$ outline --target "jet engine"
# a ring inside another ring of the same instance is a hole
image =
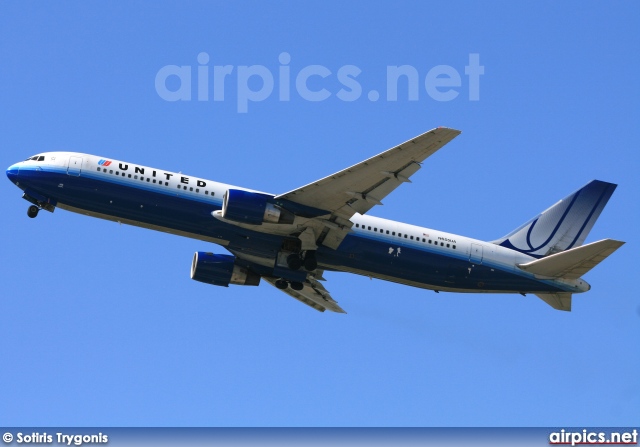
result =
[[[204,283],[227,287],[231,284],[251,286],[258,286],[260,282],[260,276],[244,267],[236,264],[234,255],[223,255],[206,252],[196,252],[193,259],[191,270],[191,278]]]
[[[230,189],[226,191],[223,199],[222,216],[225,219],[242,223],[254,225],[260,225],[263,223],[292,224],[295,218],[294,214],[270,202],[273,197],[269,195],[241,190]]]

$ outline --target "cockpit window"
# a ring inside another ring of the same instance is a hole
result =
[[[33,156],[25,160],[26,161],[44,161],[45,157],[42,155],[38,156],[38,155],[34,156]]]
[[[37,161],[44,161],[44,158],[46,157],[42,156],[39,156]]]

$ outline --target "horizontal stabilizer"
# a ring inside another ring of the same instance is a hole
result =
[[[571,311],[572,294],[568,292],[561,292],[559,293],[544,293],[536,294],[538,297],[554,308],[558,310]]]
[[[517,265],[520,269],[540,276],[554,278],[575,279],[579,278],[590,270],[624,244],[624,242],[610,239],[606,239],[558,253],[524,264]]]

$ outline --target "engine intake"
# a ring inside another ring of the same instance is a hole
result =
[[[231,284],[251,286],[258,286],[260,282],[260,276],[244,267],[236,264],[234,255],[223,255],[206,252],[196,252],[194,256],[191,268],[191,279],[205,283],[214,285],[227,287]]]
[[[233,189],[228,189],[224,196],[222,210],[222,217],[228,220],[255,225],[260,225],[264,223],[292,224],[296,215],[270,202],[272,196],[265,194]]]

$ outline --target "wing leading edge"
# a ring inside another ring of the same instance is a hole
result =
[[[300,204],[328,211],[350,217],[357,212],[363,214],[376,205],[381,204],[381,200],[403,183],[408,182],[410,177],[420,168],[419,164],[462,132],[454,129],[440,127],[431,130],[395,147],[341,171],[276,197],[276,199],[285,199]]]
[[[386,151],[341,171],[276,197],[275,200],[285,200],[317,209],[328,211],[328,215],[316,221],[316,225],[310,223],[318,243],[336,249],[354,224],[348,220],[356,213],[364,214],[376,205],[382,205],[382,200],[404,182],[410,182],[410,177],[419,170],[422,162],[462,132],[442,126],[431,130]]]

